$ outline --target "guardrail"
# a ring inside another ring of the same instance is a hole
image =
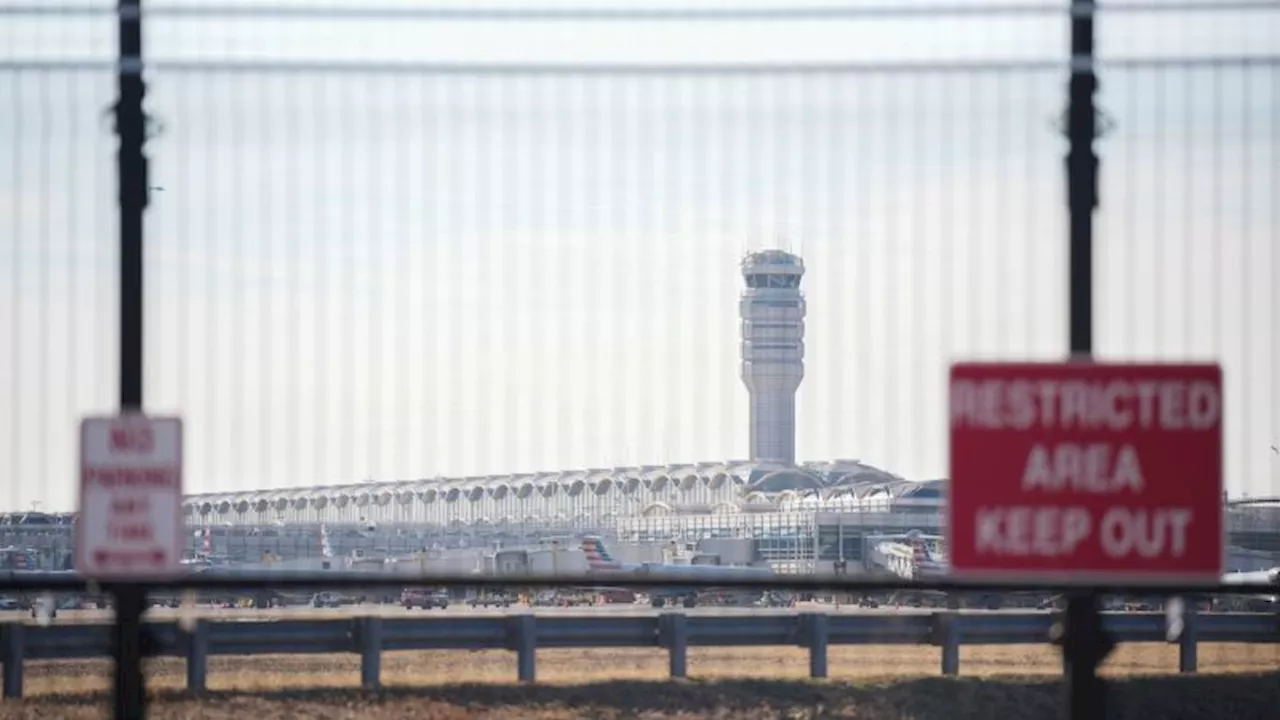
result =
[[[185,625],[179,620],[143,623],[143,639],[147,655],[187,659],[187,689],[197,693],[207,688],[207,659],[210,655],[315,654],[357,653],[361,658],[361,685],[369,690],[380,687],[381,651],[452,649],[506,649],[516,653],[518,681],[535,681],[537,648],[667,648],[671,678],[686,678],[688,646],[796,646],[808,649],[810,677],[828,677],[828,645],[928,645],[940,648],[940,673],[954,676],[960,672],[960,645],[1042,644],[1050,642],[1062,617],[1055,612],[995,613],[944,612],[904,615],[842,615],[823,613],[728,616],[686,615],[678,612],[641,616],[540,616],[529,613],[492,617],[389,618],[373,616],[317,620],[272,619],[267,621],[199,620]],[[1186,612],[1180,628],[1172,628],[1165,613],[1103,613],[1103,627],[1117,642],[1166,643],[1179,645],[1179,673],[1196,672],[1198,642],[1280,644],[1280,616],[1268,614],[1199,614]],[[44,626],[10,623],[0,626],[0,661],[3,665],[3,697],[22,697],[24,661],[33,660],[110,658],[112,628],[110,624]]]

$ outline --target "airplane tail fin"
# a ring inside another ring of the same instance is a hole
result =
[[[326,525],[321,525],[320,530],[321,552],[322,557],[327,558],[331,558],[333,554]]]
[[[601,539],[597,537],[588,537],[583,539],[582,548],[585,553],[589,568],[606,568],[617,567],[618,563],[613,559],[605,545]]]
[[[917,561],[927,561],[929,558],[927,549],[923,542],[912,542],[912,547],[914,559]]]

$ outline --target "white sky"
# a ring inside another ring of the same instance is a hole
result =
[[[782,240],[808,263],[807,375],[798,396],[801,459],[859,458],[912,478],[946,475],[945,372],[952,359],[1054,359],[1065,347],[1064,142],[1051,125],[1062,107],[1066,76],[1054,69],[970,73],[539,76],[415,71],[251,75],[211,71],[224,59],[388,62],[763,63],[1065,58],[1067,27],[1061,18],[798,23],[430,23],[410,20],[250,23],[203,19],[152,20],[146,51],[159,62],[147,98],[164,131],[150,146],[156,191],[149,217],[147,406],[185,416],[191,492],[738,458],[746,457],[746,392],[737,376],[737,259],[746,250]],[[1251,67],[1106,71],[1101,102],[1118,126],[1105,140],[1099,236],[1097,346],[1103,358],[1221,360],[1228,381],[1227,476],[1232,495],[1280,495],[1280,296],[1278,69],[1262,63]],[[108,59],[115,50],[111,19],[0,18],[0,361],[0,507],[69,508],[74,502],[76,418],[113,409],[116,394],[114,143],[104,112],[115,93],[109,70],[14,70],[20,59]],[[1099,50],[1105,57],[1226,56],[1273,53],[1280,12],[1116,16],[1099,20]]]

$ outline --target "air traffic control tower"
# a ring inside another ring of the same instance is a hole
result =
[[[742,260],[741,267],[746,284],[740,303],[741,331],[741,377],[750,394],[750,459],[754,462],[788,465],[795,464],[795,394],[803,378],[805,300],[799,288],[805,267],[798,256],[779,250],[766,250],[749,254]]]

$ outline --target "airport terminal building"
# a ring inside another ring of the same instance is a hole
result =
[[[866,536],[905,533],[943,534],[946,480],[911,481],[856,460],[798,463],[795,459],[795,394],[803,377],[805,300],[800,288],[805,266],[799,257],[776,249],[746,255],[741,267],[745,285],[740,302],[742,380],[750,396],[749,460],[604,468],[485,477],[426,479],[193,495],[182,505],[194,552],[213,551],[233,562],[258,562],[266,555],[281,559],[319,557],[326,543],[336,555],[361,552],[401,555],[433,548],[477,549],[520,546],[590,533],[610,538],[625,553],[671,542],[713,545],[725,562],[769,562],[782,572],[812,572],[843,558],[851,570],[865,564]],[[0,518],[0,564],[57,567],[68,564],[74,540],[72,516],[22,512]],[[1245,570],[1280,565],[1280,499],[1230,503],[1227,515],[1233,566]]]
[[[783,572],[826,570],[836,560],[844,558],[852,570],[864,560],[865,537],[918,530],[927,534],[943,534],[946,481],[907,482],[853,460],[778,469],[744,463],[583,471],[521,477],[430,480],[253,493],[190,496],[184,506],[193,554],[209,549],[233,562],[258,562],[266,554],[283,559],[321,556],[323,528],[334,555],[356,552],[403,555],[434,547],[482,550],[535,544],[551,539],[598,533],[624,548],[682,542],[714,545],[727,562],[769,562]],[[10,567],[65,567],[74,547],[74,516],[24,512],[0,517],[0,542],[13,557],[0,556],[0,565]],[[1231,502],[1227,515],[1232,568],[1246,570],[1280,565],[1280,500]]]

